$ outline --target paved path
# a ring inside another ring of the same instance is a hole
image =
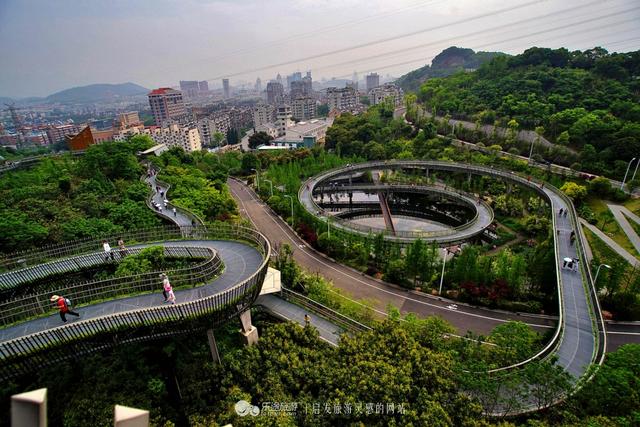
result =
[[[629,217],[637,223],[640,224],[640,218],[639,218],[629,210],[625,207],[620,205],[608,204],[607,206],[612,213],[614,217],[621,227],[628,238],[631,242],[638,253],[640,253],[640,238],[633,227],[628,221],[627,216]]]
[[[588,223],[585,219],[580,218],[580,223],[590,231],[592,232],[619,255],[622,257],[633,266],[637,266],[640,265],[640,261],[637,259],[611,238],[595,226]]]
[[[160,245],[167,246],[191,246],[208,247],[217,251],[224,264],[224,272],[210,283],[196,288],[175,291],[177,303],[192,301],[216,294],[232,287],[249,277],[258,269],[262,262],[263,258],[259,251],[248,244],[229,241],[200,240],[196,241],[181,241],[149,244],[140,246]],[[97,304],[77,308],[77,312],[81,315],[79,319],[73,316],[68,316],[69,322],[74,322],[137,309],[164,305],[160,279],[158,279],[158,293],[117,299]],[[18,324],[14,326],[0,330],[0,342],[60,326],[62,322],[58,314],[47,316]]]
[[[284,320],[295,322],[303,326],[305,325],[305,314],[309,315],[311,319],[311,325],[319,331],[320,338],[326,341],[332,345],[337,346],[340,335],[345,332],[343,329],[319,316],[314,313],[299,306],[284,300],[274,295],[260,295],[255,304],[265,307],[268,311]]]
[[[544,194],[550,200],[552,213],[556,218],[554,225],[554,236],[557,240],[556,251],[556,269],[560,279],[559,284],[563,302],[561,306],[563,317],[563,328],[554,353],[558,358],[558,364],[577,379],[584,374],[596,351],[596,333],[591,317],[591,310],[587,288],[588,284],[583,284],[583,270],[575,271],[562,268],[564,258],[578,259],[577,248],[569,243],[569,236],[572,231],[580,236],[581,231],[572,222],[572,217],[563,217],[556,214],[560,209],[566,210],[570,207],[557,189],[546,187],[522,178],[513,173],[471,165],[430,161],[391,161],[389,162],[372,162],[353,165],[328,171],[305,182],[300,190],[299,198],[303,201],[310,197],[314,187],[320,182],[328,180],[332,177],[354,172],[402,167],[420,167],[434,170],[485,175],[522,185]]]
[[[258,230],[268,238],[274,248],[286,243],[292,247],[294,260],[311,273],[318,273],[326,278],[339,288],[344,289],[356,299],[370,301],[378,314],[384,316],[388,303],[398,307],[402,313],[415,313],[423,317],[439,315],[449,322],[462,334],[469,330],[486,336],[495,327],[510,320],[519,320],[528,324],[538,331],[544,333],[555,324],[555,319],[488,310],[483,308],[471,307],[458,303],[458,310],[454,311],[446,307],[453,302],[415,293],[372,278],[334,261],[322,256],[312,249],[289,228],[284,221],[263,204],[252,190],[238,181],[231,179],[227,182],[231,192],[239,206],[241,215],[250,220]]]

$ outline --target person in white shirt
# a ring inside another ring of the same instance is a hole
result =
[[[111,250],[111,248],[108,242],[109,241],[104,240],[103,243],[103,247],[105,254],[105,261],[108,261],[110,257],[112,261],[113,259],[114,261],[114,256]]]

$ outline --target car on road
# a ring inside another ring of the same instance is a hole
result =
[[[453,310],[457,310],[458,308],[459,307],[455,304],[451,304],[447,306],[448,309]]]

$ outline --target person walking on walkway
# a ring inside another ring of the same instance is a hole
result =
[[[310,325],[311,321],[311,316],[310,318],[309,314],[305,313],[304,317],[305,325],[308,326]]]
[[[124,240],[120,237],[117,243],[118,243],[119,251],[120,258],[124,258],[127,254],[126,246],[125,245]]]
[[[50,299],[51,302],[55,303],[59,310],[59,313],[62,320],[65,324],[67,321],[66,314],[70,314],[79,317],[80,315],[70,309],[70,305],[71,305],[69,300],[61,296],[53,295]]]
[[[559,216],[562,216],[563,214],[563,208],[560,208],[559,212]]]
[[[177,211],[175,207],[171,209],[173,210],[172,211],[174,215],[174,217],[177,217]]]
[[[168,301],[169,292],[172,288],[169,280],[167,274],[163,273],[159,276],[162,280],[164,302]]]
[[[103,248],[105,255],[105,261],[109,261],[109,257],[113,262],[114,258],[114,255],[111,249],[110,245],[107,240],[103,240]]]

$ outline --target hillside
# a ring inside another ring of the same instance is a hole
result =
[[[484,63],[489,61],[497,56],[506,54],[499,52],[475,52],[471,49],[452,46],[444,50],[433,59],[431,65],[426,65],[418,69],[412,71],[399,78],[396,82],[406,91],[416,91],[427,78],[447,76],[463,70],[474,70],[480,67]]]
[[[533,129],[542,125],[544,135],[553,142],[581,151],[580,163],[577,168],[599,174],[605,173],[622,178],[628,161],[635,157],[640,157],[640,60],[640,51],[610,54],[602,48],[594,48],[583,52],[533,47],[518,55],[510,57],[500,56],[483,65],[475,72],[457,74],[442,78],[431,78],[421,86],[418,96],[421,103],[429,110],[436,108],[439,115],[449,114],[456,118],[492,125],[497,119],[504,127],[509,122],[521,129]]]
[[[136,84],[128,82],[120,84],[94,84],[86,86],[70,88],[50,95],[45,99],[49,102],[55,102],[64,103],[77,102],[81,103],[86,102],[97,102],[111,100],[115,98],[147,94],[149,90]]]

